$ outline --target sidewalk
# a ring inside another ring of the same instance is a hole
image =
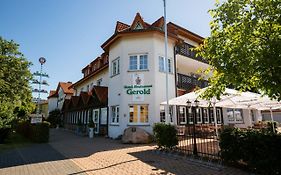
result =
[[[248,173],[232,168],[228,168],[216,169],[201,165],[181,158],[177,158],[173,156],[163,155],[156,154],[152,145],[139,145],[121,144],[119,141],[98,137],[91,139],[84,137],[77,136],[70,132],[59,130],[53,130],[51,133],[51,140],[50,145],[56,150],[75,163],[82,171],[73,174],[88,173],[86,174],[125,175],[153,175],[162,174],[193,175],[206,174],[219,175],[228,174],[243,175]]]
[[[48,144],[35,144],[22,148],[16,148],[12,150],[8,150],[0,153],[0,175],[67,175],[76,173],[81,172],[81,169],[72,161],[66,158],[61,154],[54,149]],[[84,172],[80,174],[85,174]]]

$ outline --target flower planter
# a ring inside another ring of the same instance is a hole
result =
[[[94,134],[94,128],[89,128],[89,138],[93,138]]]

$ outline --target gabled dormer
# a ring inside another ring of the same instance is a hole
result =
[[[131,30],[138,30],[147,28],[147,25],[143,20],[140,14],[138,13],[137,13],[134,19],[134,20],[131,25]]]

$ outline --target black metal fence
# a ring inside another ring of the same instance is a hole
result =
[[[186,155],[190,155],[204,159],[217,161],[221,161],[219,142],[218,138],[216,134],[216,129],[215,124],[188,124],[186,125],[177,127],[178,131],[178,139],[179,141],[177,147],[177,151]],[[220,130],[220,125],[218,125],[218,130]]]

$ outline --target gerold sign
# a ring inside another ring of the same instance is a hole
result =
[[[132,75],[132,85],[125,85],[124,88],[126,89],[126,93],[129,95],[132,95],[132,100],[135,101],[144,101],[144,95],[148,95],[152,93],[151,92],[152,85],[145,85],[144,82],[144,76],[145,75],[136,73]]]
[[[146,95],[144,94],[150,94],[151,92],[150,87],[151,89],[152,85],[132,85],[130,86],[124,86],[125,89],[127,89],[126,92],[128,95],[133,95],[142,94]]]

